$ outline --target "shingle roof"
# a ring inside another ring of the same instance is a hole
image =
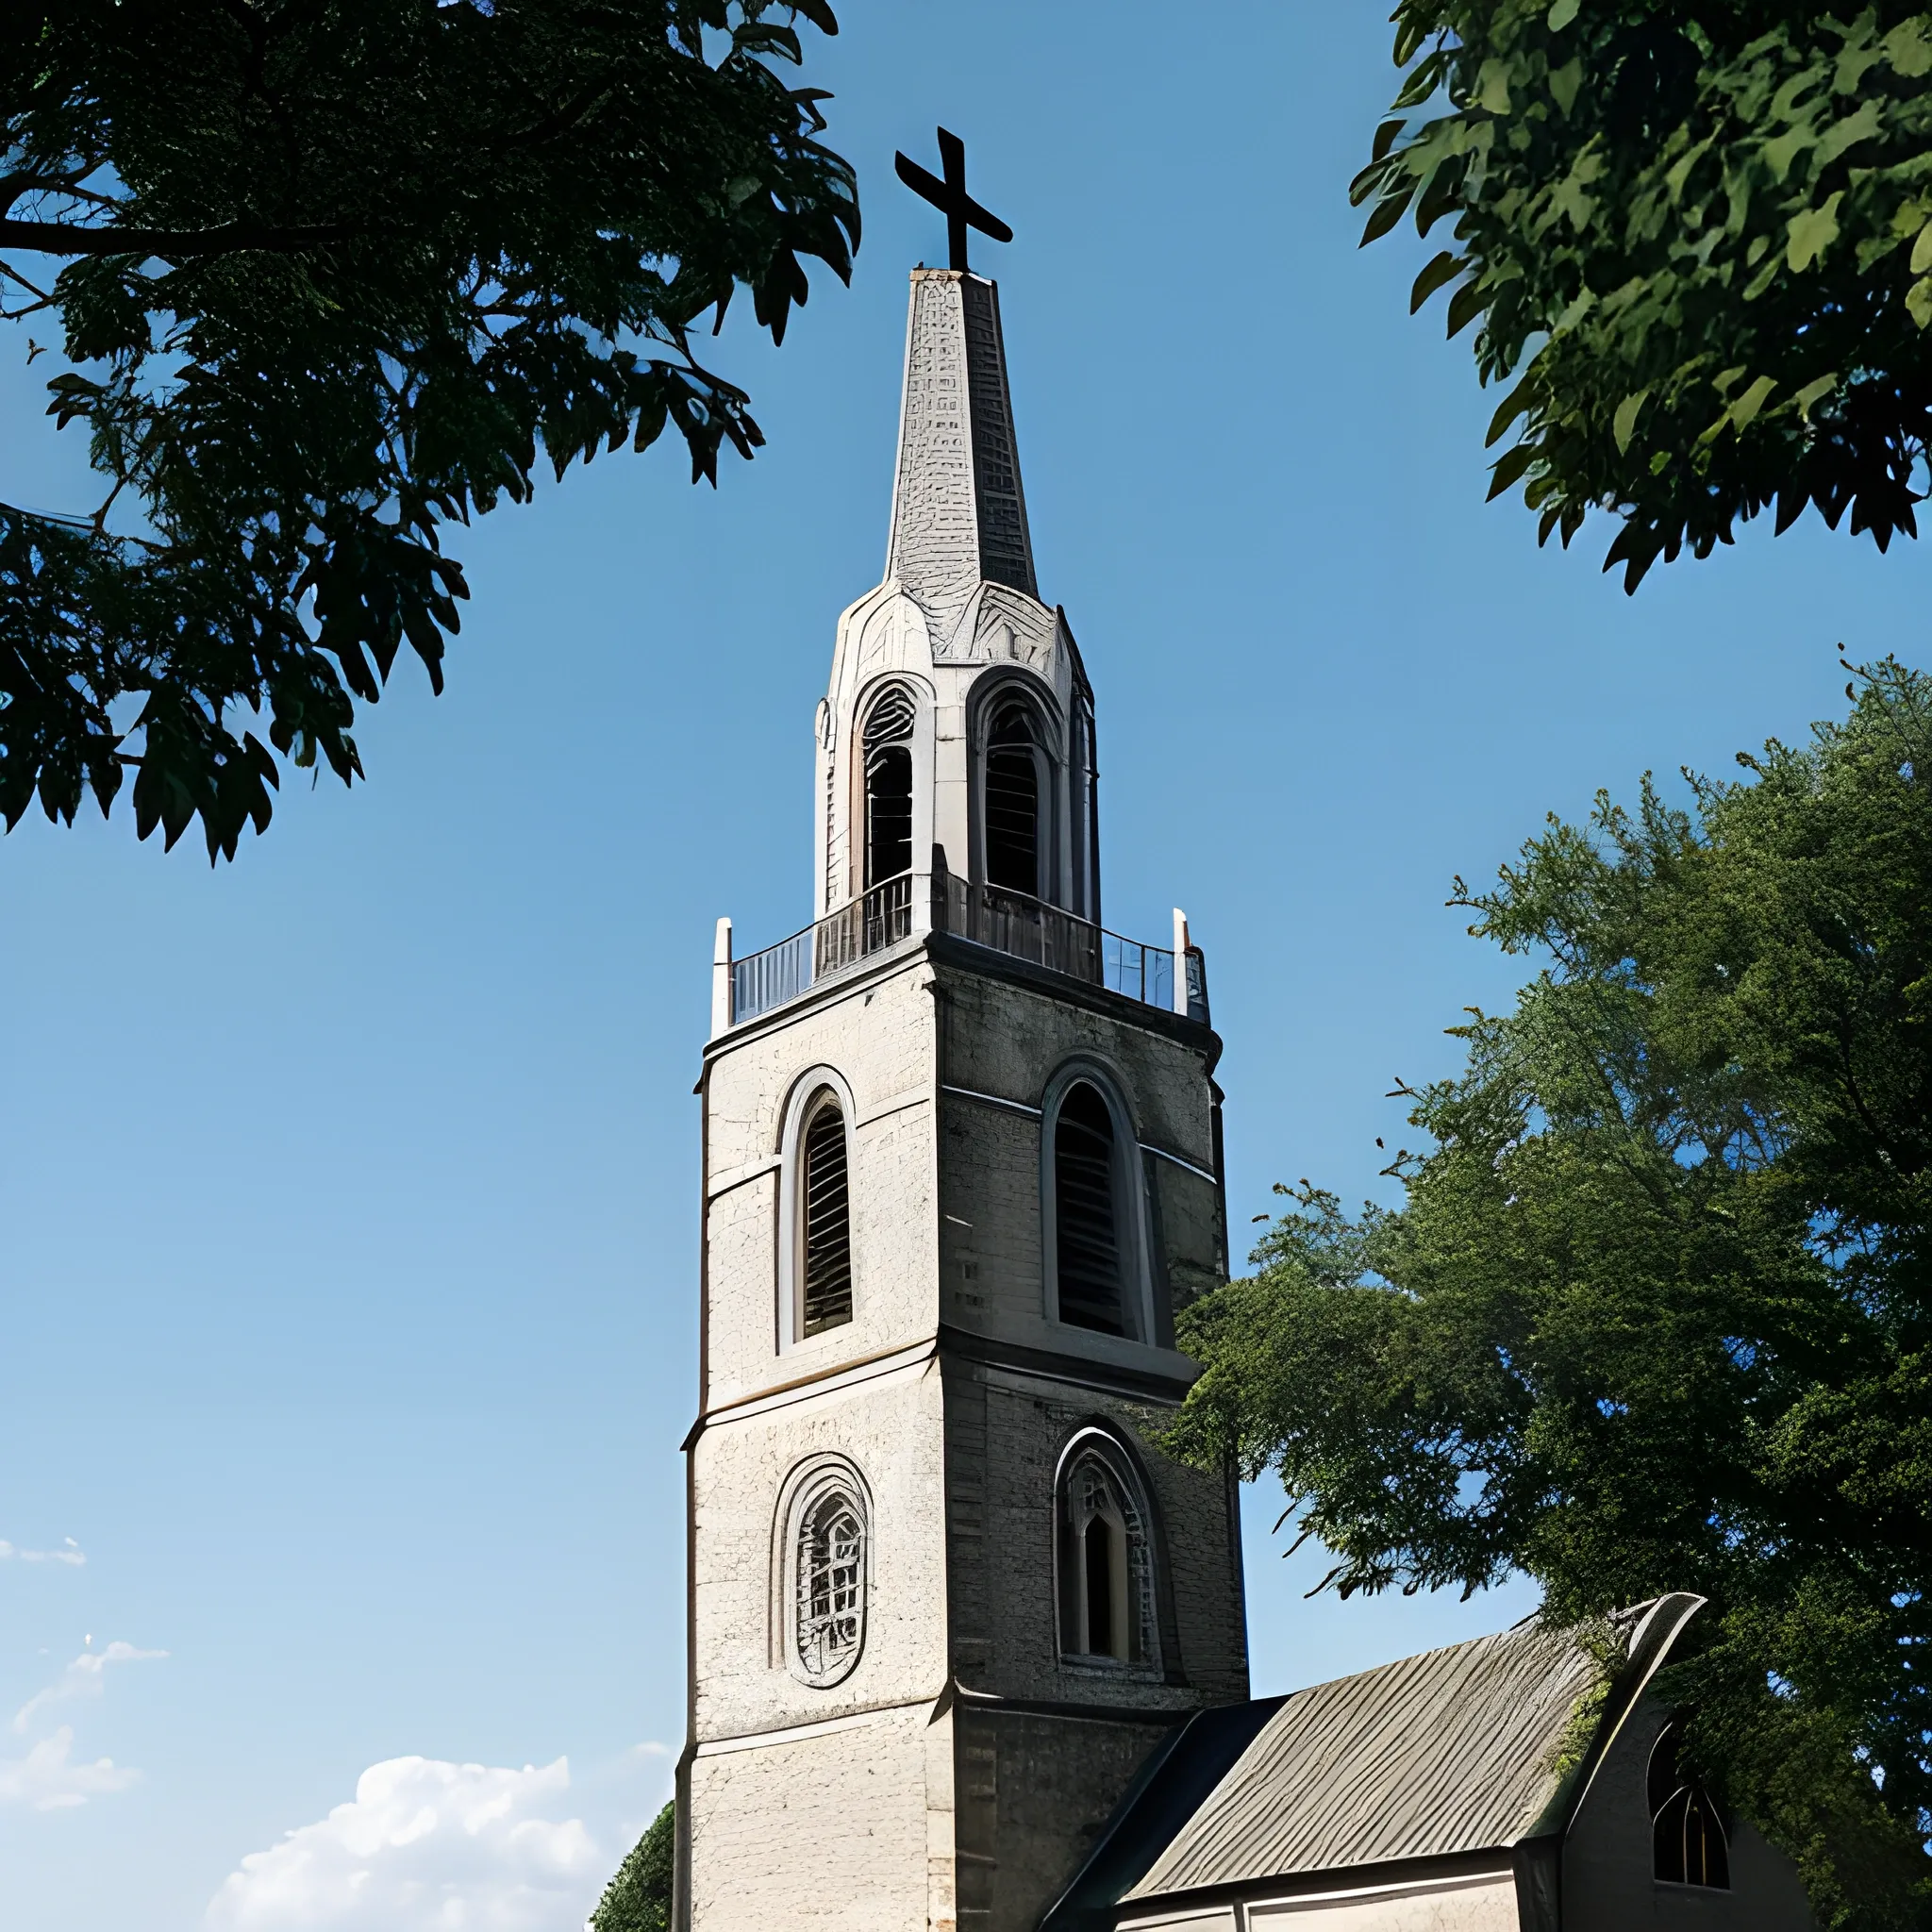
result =
[[[1289,1696],[1224,1778],[1125,1896],[1137,1898],[1262,1877],[1505,1846],[1529,1834],[1558,1793],[1557,1756],[1577,1707],[1595,1684],[1601,1666],[1575,1633],[1531,1624],[1315,1687]]]
[[[1585,1796],[1604,1753],[1704,1599],[1679,1592],[1613,1617],[1623,1657],[1586,1733],[1571,1734],[1604,1665],[1589,1632],[1527,1622],[1507,1631],[1270,1700],[1200,1712],[1154,1753],[1080,1870],[1041,1923],[1042,1932],[1108,1932],[1124,1903],[1208,1891],[1225,1895],[1274,1879],[1505,1849],[1560,1833]]]

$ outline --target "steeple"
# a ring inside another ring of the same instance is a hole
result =
[[[1202,968],[1177,914],[1174,953],[1102,929],[1093,695],[1065,616],[1038,598],[994,286],[966,264],[964,231],[1006,232],[964,192],[960,143],[941,130],[942,181],[905,161],[900,171],[948,216],[951,266],[914,270],[887,576],[843,612],[814,727],[815,919],[792,937],[737,959],[724,922],[713,961],[713,1036],[706,1050],[700,1413],[690,1436],[690,1742],[679,1766],[676,1932],[1033,1931],[1128,1790],[1195,1713],[1248,1695],[1236,1508],[1230,1479],[1166,1460],[1146,1431],[1148,1412],[1176,1407],[1197,1371],[1175,1348],[1175,1314],[1226,1274],[1216,1059]]]
[[[886,574],[919,603],[941,649],[982,580],[1039,598],[1018,459],[996,287],[992,281],[960,271],[920,268],[912,272],[901,427]]]

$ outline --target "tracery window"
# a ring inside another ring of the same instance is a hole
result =
[[[986,878],[989,884],[1032,896],[1043,896],[1041,877],[1042,757],[1033,708],[1015,698],[1000,706],[992,715],[984,763],[984,833]]]
[[[1648,1773],[1648,1799],[1653,1829],[1654,1874],[1657,1880],[1717,1889],[1729,1889],[1727,1839],[1718,1811],[1708,1793],[1681,1766],[1682,1736],[1679,1724],[1667,1725],[1652,1751]]]
[[[912,696],[903,686],[890,686],[870,708],[863,733],[866,802],[865,888],[870,889],[912,869],[912,739],[916,711]]]
[[[1081,1079],[1066,1089],[1053,1122],[1053,1198],[1056,1291],[1058,1320],[1108,1334],[1126,1335],[1122,1239],[1120,1164],[1113,1113],[1104,1096],[1092,1083]]]
[[[798,1334],[808,1337],[851,1321],[853,1308],[849,1172],[846,1125],[839,1097],[827,1088],[812,1097],[798,1142],[796,1190],[798,1309]]]
[[[827,1457],[811,1464],[794,1479],[783,1515],[786,1537],[782,1584],[784,1665],[795,1675],[817,1688],[841,1681],[857,1666],[864,1643],[869,1581],[869,1510],[864,1487],[856,1471],[841,1457]]]
[[[1156,1650],[1153,1557],[1146,1509],[1124,1452],[1100,1430],[1086,1431],[1063,1459],[1057,1494],[1060,1649],[1070,1658],[1134,1665],[1152,1662]]]

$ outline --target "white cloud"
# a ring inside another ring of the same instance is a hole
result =
[[[12,1720],[12,1730],[19,1735],[27,1735],[37,1713],[46,1706],[77,1697],[98,1697],[103,1691],[107,1665],[163,1658],[169,1654],[162,1650],[143,1650],[117,1639],[97,1654],[90,1649],[75,1659],[56,1683],[42,1690],[23,1706]]]
[[[58,1563],[78,1567],[87,1563],[85,1554],[73,1538],[65,1538],[61,1548],[54,1550],[32,1550],[19,1548],[4,1539],[0,1539],[0,1561],[16,1560],[27,1563]]]
[[[41,1810],[73,1807],[85,1804],[90,1797],[122,1790],[139,1779],[139,1772],[116,1766],[106,1757],[90,1763],[76,1763],[72,1759],[73,1728],[63,1725],[32,1744],[24,1759],[0,1760],[0,1802],[20,1802]]]
[[[0,1759],[0,1804],[22,1803],[42,1810],[71,1807],[84,1804],[92,1797],[122,1790],[138,1780],[140,1774],[104,1757],[88,1763],[74,1761],[72,1726],[63,1724],[35,1739],[23,1758]],[[117,1640],[99,1652],[89,1649],[72,1662],[56,1682],[35,1695],[15,1714],[11,1727],[16,1735],[28,1736],[38,1727],[35,1719],[49,1705],[78,1697],[99,1697],[108,1665],[164,1657],[166,1651],[142,1649]]]
[[[408,1757],[377,1763],[361,1774],[353,1801],[335,1807],[325,1820],[290,1832],[278,1845],[244,1857],[208,1906],[209,1932],[578,1932],[624,1849],[599,1845],[579,1817],[556,1818],[567,1806],[571,1781],[566,1758],[519,1771]]]

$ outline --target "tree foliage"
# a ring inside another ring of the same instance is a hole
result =
[[[532,490],[534,474],[679,431],[698,479],[762,441],[743,391],[696,359],[691,330],[743,287],[774,341],[808,291],[807,259],[847,276],[859,228],[852,170],[819,142],[821,90],[787,86],[779,67],[801,59],[798,22],[837,32],[826,0],[25,0],[0,11],[0,308],[58,331],[67,362],[48,382],[56,422],[84,427],[104,500],[77,520],[0,505],[0,816],[10,829],[32,801],[69,823],[88,791],[107,812],[129,769],[138,831],[175,841],[198,817],[211,858],[268,823],[279,758],[359,776],[353,700],[374,702],[406,642],[438,688],[466,583],[439,533]],[[242,712],[266,715],[264,745]]]
[[[1892,3],[1840,12],[1784,0],[1683,7],[1636,0],[1400,0],[1394,53],[1407,78],[1351,192],[1372,207],[1364,242],[1388,234],[1412,209],[1420,233],[1449,221],[1455,246],[1438,253],[1415,280],[1412,308],[1447,288],[1450,334],[1478,321],[1474,357],[1485,382],[1517,378],[1494,416],[1489,441],[1518,433],[1493,468],[1492,496],[1519,484],[1541,528],[1569,541],[1595,505],[1623,518],[1605,567],[1622,562],[1632,590],[1655,561],[1732,541],[1733,525],[1774,505],[1779,532],[1813,504],[1834,528],[1844,515],[1885,548],[1895,532],[1917,535],[1932,400],[1932,15]]]
[[[625,1858],[606,1888],[589,1922],[590,1932],[668,1932],[673,1902],[675,1828],[675,1804],[668,1802]]]
[[[1471,1013],[1462,1074],[1407,1095],[1426,1150],[1395,1158],[1405,1204],[1351,1216],[1306,1181],[1255,1254],[1258,1273],[1202,1301],[1186,1318],[1183,1344],[1206,1364],[1174,1437],[1185,1454],[1278,1471],[1305,1533],[1336,1553],[1324,1583],[1341,1591],[1487,1586],[1518,1570],[1541,1582],[1550,1615],[1581,1619],[1677,1589],[1707,1594],[1706,1647],[1674,1687],[1699,1712],[1696,1740],[1737,1804],[1798,1857],[1824,1924],[1918,1925],[1932,1904],[1932,1691],[1924,1670],[1932,1617],[1932,679],[1888,662],[1866,673],[1852,713],[1797,749],[1772,742],[1735,783],[1694,779],[1691,809],[1672,808],[1646,781],[1634,812],[1601,797],[1587,828],[1553,821],[1487,892],[1457,891],[1480,934],[1545,964],[1506,1014]]]

